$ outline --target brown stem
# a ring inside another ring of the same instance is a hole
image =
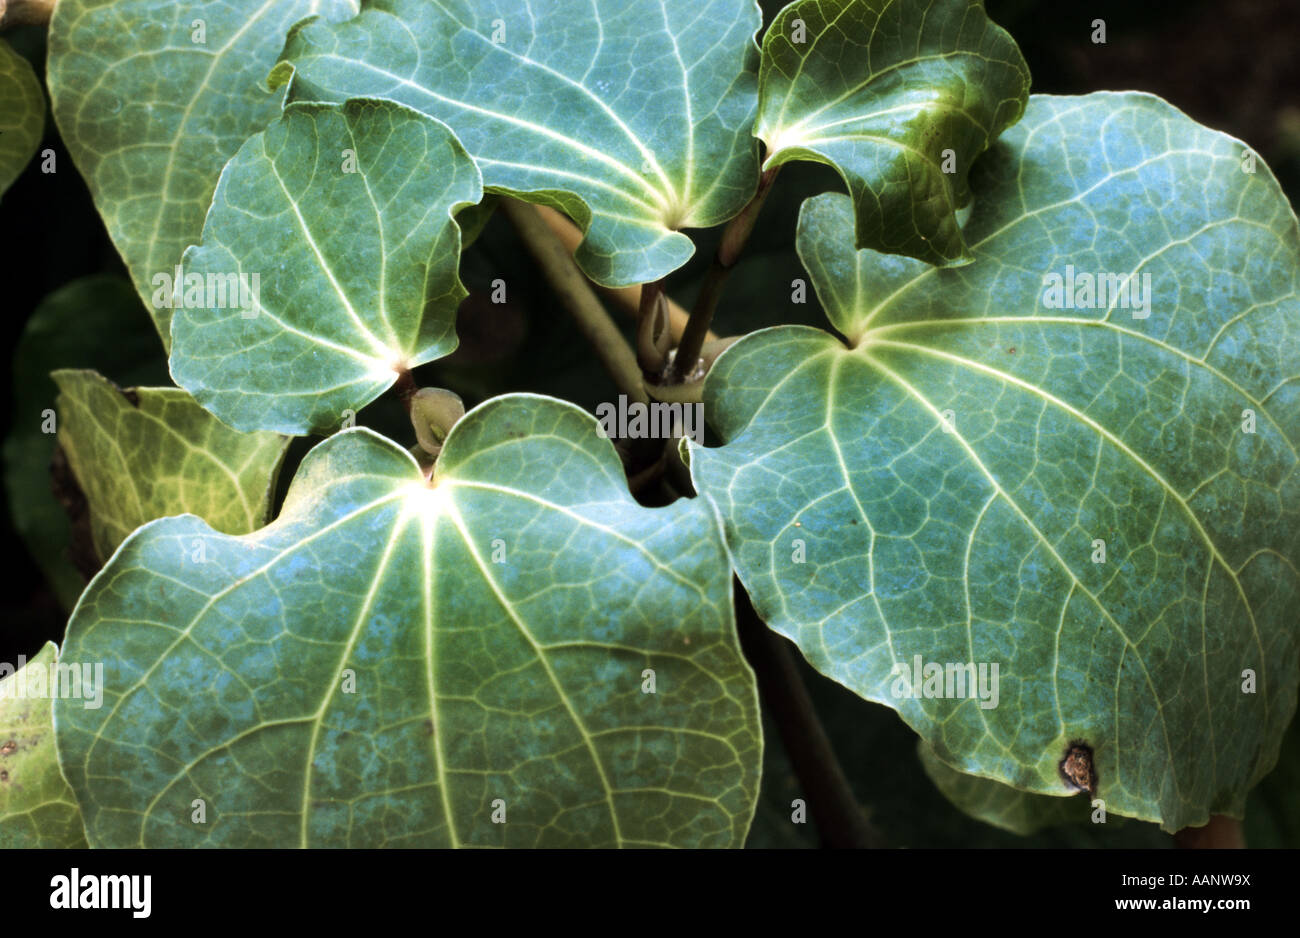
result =
[[[669,377],[669,384],[688,380],[694,371],[702,348],[707,339],[714,314],[725,283],[741,254],[778,172],[779,166],[762,172],[755,194],[738,215],[729,222],[725,229],[680,341]]]
[[[392,386],[409,415],[411,408],[411,400],[415,393],[419,390],[409,369],[403,368],[398,372],[398,378]]]
[[[826,848],[862,848],[883,846],[882,840],[863,814],[818,717],[790,649],[790,643],[760,620],[741,584],[736,580],[735,589],[738,630],[743,652],[756,674],[760,691],[778,728],[787,753],[806,794],[809,807]]]
[[[579,269],[567,248],[551,230],[533,205],[509,198],[502,198],[500,208],[510,219],[550,285],[567,309],[622,393],[632,402],[649,403],[636,356],[605,310],[586,277]]]
[[[0,28],[5,28],[23,25],[47,25],[53,12],[55,0],[0,0]]]
[[[1208,823],[1201,827],[1190,827],[1182,829],[1174,835],[1175,845],[1182,849],[1240,849],[1246,846],[1240,822],[1225,815],[1212,815]]]

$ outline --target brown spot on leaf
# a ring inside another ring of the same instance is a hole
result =
[[[0,770],[0,783],[7,783],[9,779],[9,773],[5,770]]]
[[[0,755],[6,756],[17,750],[18,746],[15,740],[11,739],[0,746]]]
[[[434,725],[432,720],[425,720],[423,723],[423,727],[426,735],[431,736],[434,734]]]
[[[1061,776],[1066,785],[1076,791],[1084,791],[1095,795],[1097,786],[1097,776],[1092,748],[1084,741],[1072,741],[1064,757],[1058,765]]]

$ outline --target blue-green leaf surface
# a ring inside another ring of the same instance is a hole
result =
[[[343,19],[356,11],[355,0],[209,0],[179,3],[174,0],[59,0],[51,17],[47,77],[55,121],[141,297],[149,303],[154,275],[174,269],[186,247],[197,241],[222,167],[249,135],[259,131],[279,113],[283,96],[267,93],[264,79],[283,47],[285,35],[294,23],[310,14]],[[168,343],[171,308],[149,306],[164,343]]]
[[[939,265],[962,264],[971,260],[954,213],[969,200],[967,179],[973,160],[1022,115],[1029,94],[1030,72],[1012,37],[986,17],[981,0],[800,0],[785,7],[764,35],[757,134],[766,144],[765,169],[796,160],[811,160],[832,166],[841,175],[855,204],[855,246],[911,256]]]
[[[848,341],[805,326],[768,329],[736,343],[716,363],[705,388],[705,407],[726,445],[691,449],[696,487],[719,505],[740,576],[766,622],[795,641],[816,668],[866,698],[893,706],[952,767],[1045,795],[1070,795],[1059,765],[1075,741],[1093,748],[1098,794],[1111,812],[1159,822],[1167,831],[1204,823],[1212,812],[1240,816],[1248,789],[1270,770],[1296,705],[1300,544],[1300,243],[1295,216],[1267,168],[1234,139],[1206,129],[1151,95],[1102,93],[1083,97],[1032,97],[1026,116],[972,171],[974,207],[964,233],[976,262],[955,270],[851,248],[852,208],[846,196],[824,195],[805,204],[798,244],[829,318]],[[915,676],[917,659],[944,667],[943,694],[960,693],[946,666],[999,665],[998,700],[932,696]],[[1084,274],[1131,283],[1144,295],[1088,296],[1077,277],[1070,310],[1051,293],[1054,278]]]
[[[757,184],[757,156],[752,131],[756,107],[757,51],[753,38],[762,20],[755,0],[372,0],[354,20],[334,26],[319,21],[294,30],[272,82],[294,81],[291,97],[336,101],[353,96],[392,98],[448,123],[481,167],[487,188],[558,207],[577,221],[587,234],[575,255],[581,267],[600,284],[618,286],[657,280],[688,261],[693,242],[678,229],[715,226],[739,212]]]
[[[592,418],[572,405],[527,394],[496,398],[466,415],[449,433],[430,486],[406,451],[362,428],[343,431],[316,447],[301,464],[279,519],[251,535],[229,538],[190,516],[155,521],[133,534],[88,589],[69,626],[67,656],[105,662],[107,693],[99,711],[56,703],[58,748],[94,846],[740,846],[753,814],[762,752],[755,684],[737,645],[725,551],[713,510],[699,499],[648,510],[631,500],[615,451]]]
[[[483,197],[479,172],[446,126],[393,102],[353,100],[339,106],[295,102],[272,127],[248,140],[223,171],[199,245],[186,252],[183,266],[185,290],[176,292],[171,371],[178,383],[223,421],[239,430],[270,430],[293,434],[335,428],[393,384],[399,372],[441,357],[455,349],[455,312],[465,293],[458,276],[461,236],[453,213]],[[224,296],[208,287],[209,283],[237,285],[245,291],[236,304],[229,286]],[[166,280],[153,301],[169,300]],[[190,299],[190,279],[201,288]]]

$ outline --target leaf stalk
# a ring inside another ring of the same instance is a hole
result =
[[[592,287],[561,240],[555,235],[533,205],[509,198],[502,198],[501,208],[513,224],[550,285],[559,297],[619,389],[630,401],[648,404],[649,400],[635,354],[607,313]]]
[[[711,326],[713,317],[725,284],[741,254],[779,170],[775,167],[762,173],[755,194],[738,215],[727,224],[678,346],[668,377],[668,383],[678,383],[691,379]]]

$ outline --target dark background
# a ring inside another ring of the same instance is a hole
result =
[[[1084,93],[1096,90],[1144,90],[1160,95],[1198,121],[1246,141],[1264,158],[1295,205],[1300,194],[1300,8],[1296,0],[1176,0],[1060,2],[1032,0],[988,0],[987,11],[1015,37],[1031,69],[1034,93]],[[535,390],[570,399],[589,408],[616,393],[499,216],[464,255],[461,274],[470,291],[457,326],[463,345],[453,357],[418,370],[417,384],[454,387],[472,406],[485,397],[512,390]],[[1170,840],[1151,825],[1136,823],[1059,829],[1023,839],[970,820],[948,805],[925,777],[914,754],[915,737],[890,710],[865,703],[805,667],[807,681],[860,799],[887,843],[902,846],[1124,845],[1165,847]],[[7,436],[16,421],[39,420],[39,413],[15,413],[16,348],[28,320],[48,293],[90,274],[126,274],[80,177],[47,116],[45,143],[57,153],[58,172],[43,175],[36,159],[0,202],[4,311],[0,324],[8,369],[0,402],[0,435]],[[785,169],[718,312],[715,331],[729,335],[791,320],[787,303],[776,309],[763,298],[784,291],[801,270],[791,249],[798,207],[805,197],[841,186],[828,168],[794,163]],[[0,599],[0,662],[35,654],[46,640],[60,641],[67,615],[13,528],[6,497],[0,523],[4,576]],[[770,725],[763,800],[750,842],[755,846],[815,846],[815,830],[788,824],[789,803],[799,788]],[[1270,778],[1253,799],[1246,832],[1252,845],[1300,845],[1300,832],[1286,816],[1300,777]],[[669,279],[669,294],[689,305],[711,253],[717,232],[699,232],[697,258]],[[362,421],[403,441],[411,435],[398,404],[387,398],[365,410]],[[44,73],[44,30],[26,26],[5,36]],[[486,301],[490,282],[498,276],[510,283],[510,302],[501,307]],[[313,439],[295,441],[281,476],[282,488]],[[161,344],[142,372],[165,375]],[[1105,20],[1107,43],[1092,43],[1093,19]],[[800,319],[824,325],[812,296]],[[785,2],[762,2],[768,21]],[[146,310],[139,305],[136,326],[148,330]],[[126,384],[130,376],[107,371],[107,376]],[[1297,749],[1295,729],[1285,746]]]

